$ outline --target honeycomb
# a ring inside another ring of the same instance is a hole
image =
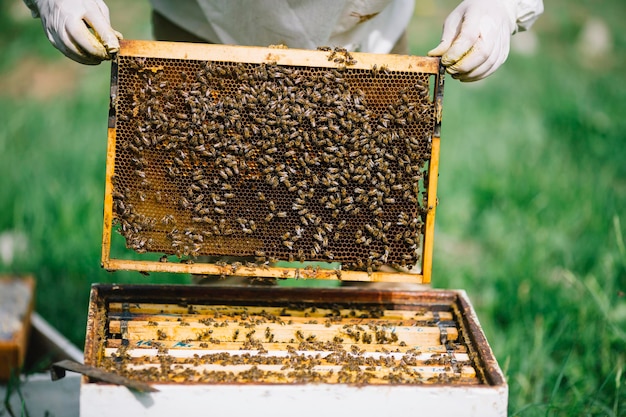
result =
[[[128,248],[140,253],[155,252],[192,260],[200,256],[232,256],[254,259],[256,266],[279,260],[340,262],[343,269],[370,270],[383,266],[410,267],[420,262],[428,200],[426,192],[432,135],[436,126],[435,105],[430,96],[432,74],[407,71],[390,71],[385,66],[367,69],[308,67],[304,66],[119,56],[117,60],[117,95],[114,106],[116,140],[112,189],[114,221]]]

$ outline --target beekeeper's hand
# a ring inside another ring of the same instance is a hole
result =
[[[103,60],[110,59],[111,54],[119,50],[119,40],[122,35],[111,27],[108,8],[102,0],[24,0],[26,4],[31,10],[34,17],[40,17],[47,36],[51,43],[66,56],[80,63],[93,65],[98,64]]]
[[[431,56],[441,56],[443,65],[447,67],[447,71],[454,77],[462,81],[474,81],[482,79],[493,73],[506,59],[509,52],[511,35],[518,30],[518,14],[523,13],[522,18],[529,20],[528,25],[543,11],[542,1],[533,1],[535,16],[532,10],[520,0],[463,0],[445,20],[441,43],[435,48],[427,53]]]

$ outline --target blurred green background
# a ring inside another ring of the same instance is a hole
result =
[[[482,82],[465,84],[446,78],[433,287],[466,289],[474,305],[488,339],[509,381],[509,413],[515,416],[626,416],[626,244],[626,75],[626,4],[621,0],[550,0],[545,3],[546,11],[530,32],[515,35],[509,60],[497,73]],[[20,0],[3,0],[0,9],[0,273],[33,274],[37,280],[37,311],[79,346],[83,345],[89,289],[91,282],[189,282],[189,277],[152,274],[148,277],[128,272],[107,273],[100,268],[109,64],[86,68],[65,58],[48,43],[38,20],[34,20]],[[458,1],[419,1],[409,32],[412,54],[423,55],[438,43],[442,22]],[[113,25],[129,39],[151,39],[148,2],[108,1]]]

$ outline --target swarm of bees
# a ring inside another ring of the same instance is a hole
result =
[[[221,307],[201,306],[176,321],[171,306],[162,306],[169,314],[155,316],[145,327],[146,313],[138,304],[134,313],[125,310],[122,317],[127,321],[122,332],[111,323],[106,333],[112,338],[105,341],[109,349],[102,356],[98,366],[130,378],[148,382],[225,383],[331,383],[359,385],[372,384],[480,384],[465,345],[457,340],[417,340],[418,332],[447,328],[457,330],[456,323],[441,320],[430,312],[390,312],[375,306],[355,309],[337,305],[316,307],[291,305],[286,307]],[[117,321],[119,313],[109,313],[109,320]],[[149,310],[158,311],[160,304],[151,304]],[[127,343],[117,343],[120,335]],[[186,323],[185,330],[178,328],[182,323]]]
[[[419,262],[428,202],[426,195],[430,140],[434,125],[434,105],[429,96],[428,74],[389,71],[385,68],[360,69],[350,68],[353,58],[348,51],[337,49],[329,51],[329,60],[342,59],[342,68],[326,68],[202,61],[181,61],[152,58],[119,57],[119,92],[116,103],[116,155],[113,182],[113,208],[119,232],[126,238],[127,246],[138,252],[157,252],[189,259],[202,255],[247,257],[259,266],[276,260],[341,262],[343,269],[373,270],[381,266],[410,267]]]

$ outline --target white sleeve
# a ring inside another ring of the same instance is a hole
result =
[[[516,32],[528,30],[532,26],[539,16],[543,13],[544,9],[542,0],[515,0],[517,4],[516,7],[516,22],[517,28]]]

